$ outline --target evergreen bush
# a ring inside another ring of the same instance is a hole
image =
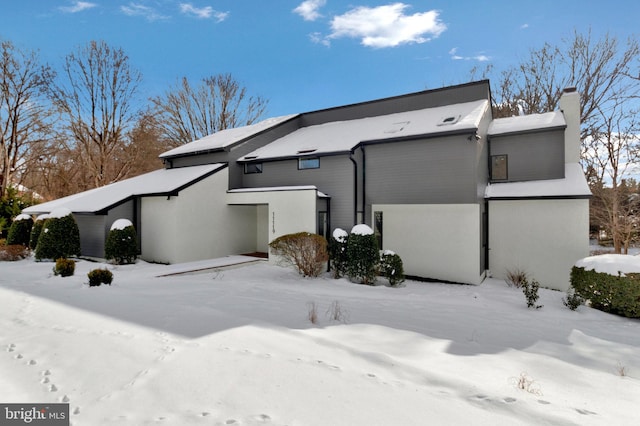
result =
[[[94,269],[88,273],[89,282],[89,286],[99,286],[103,284],[111,285],[113,278],[113,273],[106,269]]]
[[[28,215],[24,214],[19,214],[13,221],[9,229],[6,243],[9,245],[22,245],[28,248],[29,244],[30,235],[33,224],[32,218]]]
[[[317,277],[322,271],[329,257],[327,250],[327,242],[325,238],[319,235],[306,232],[289,234],[278,237],[269,244],[274,253],[282,257],[285,262],[295,266],[299,273],[304,276]]]
[[[619,315],[631,318],[640,318],[640,274],[636,273],[629,273],[625,275],[620,274],[617,276],[606,273],[597,272],[593,270],[585,270],[585,268],[574,266],[571,272],[571,285],[577,295],[588,301],[591,307],[605,312]]]
[[[368,225],[361,224],[353,227],[350,235],[347,241],[346,254],[348,260],[347,271],[348,276],[354,281],[370,285],[375,284],[376,272],[379,261],[379,254],[377,245],[377,241],[372,229]]]
[[[386,250],[381,253],[380,264],[380,274],[388,280],[391,286],[395,286],[405,281],[403,266],[403,263],[399,255],[389,250]]]
[[[30,235],[29,246],[32,250],[35,250],[37,245],[38,240],[44,226],[45,221],[49,216],[48,214],[44,214],[37,217],[32,227]]]
[[[531,280],[525,279],[522,283],[521,287],[525,296],[527,303],[527,308],[532,308],[539,309],[543,307],[543,305],[538,305],[536,304],[539,297],[538,290],[539,292],[539,283],[534,279]]]
[[[75,271],[75,262],[76,261],[64,258],[60,258],[56,260],[55,266],[53,269],[54,275],[58,276],[59,275],[63,277],[73,276]]]
[[[67,209],[58,209],[53,211],[44,224],[43,229],[38,239],[35,255],[37,260],[49,259],[67,258],[71,256],[80,256],[80,238],[78,226],[71,212]]]
[[[107,238],[105,245],[105,256],[107,260],[112,260],[117,264],[128,264],[135,263],[138,254],[137,237],[135,229],[130,221],[126,219],[118,219],[112,226]]]
[[[340,228],[336,228],[333,233],[328,243],[330,263],[334,278],[341,278],[347,274],[347,266],[348,262],[346,249],[348,238],[348,233]]]

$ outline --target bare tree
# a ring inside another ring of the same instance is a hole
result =
[[[53,102],[64,118],[64,129],[68,135],[68,151],[75,151],[79,157],[76,167],[84,168],[88,185],[92,187],[98,187],[122,179],[128,172],[132,159],[122,154],[126,149],[129,142],[127,136],[136,119],[134,97],[141,81],[141,74],[130,65],[128,57],[122,49],[111,47],[102,41],[93,41],[68,55],[63,66],[62,79],[52,86],[50,93]]]
[[[622,46],[618,39],[607,34],[598,40],[593,40],[590,31],[585,34],[574,33],[572,39],[564,40],[562,46],[554,46],[547,43],[542,48],[531,51],[529,57],[519,65],[503,71],[495,93],[494,116],[498,117],[545,112],[556,109],[563,89],[567,87],[576,87],[581,96],[581,160],[595,196],[602,198],[592,205],[600,205],[605,210],[598,212],[591,211],[592,217],[598,217],[602,220],[601,225],[613,236],[615,249],[618,254],[628,240],[626,214],[620,209],[628,195],[620,189],[622,182],[629,178],[638,160],[638,127],[636,117],[639,110],[640,94],[639,64],[640,56],[640,42],[635,38],[631,38]]]
[[[250,96],[245,88],[229,74],[220,74],[205,78],[196,86],[192,86],[185,76],[176,86],[170,89],[163,95],[152,99],[156,117],[163,137],[170,145],[175,146],[185,144],[222,130],[251,124],[257,121],[265,112],[267,101],[258,96]]]
[[[8,185],[21,183],[39,157],[48,150],[48,136],[51,127],[49,121],[50,111],[42,95],[54,76],[48,66],[41,65],[36,52],[21,50],[9,41],[1,41],[0,47],[0,198],[5,197]]]

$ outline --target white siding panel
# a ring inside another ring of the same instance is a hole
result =
[[[372,211],[383,211],[383,248],[396,252],[402,259],[406,275],[472,284],[480,284],[484,277],[481,271],[480,237],[480,206],[476,204],[457,204],[411,205],[372,205]]]
[[[489,268],[493,277],[504,279],[508,270],[521,269],[539,282],[541,286],[564,291],[569,287],[569,277],[572,266],[581,258],[588,256],[589,249],[588,234],[589,215],[588,200],[584,199],[569,200],[497,200],[489,202]]]

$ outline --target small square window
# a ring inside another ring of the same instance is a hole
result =
[[[245,163],[244,166],[244,172],[245,174],[249,174],[262,173],[262,163]]]
[[[491,158],[491,180],[508,180],[508,159],[507,155],[492,155]]]
[[[316,169],[320,167],[320,159],[317,157],[309,157],[305,158],[299,158],[298,161],[298,168],[299,170],[308,169]]]

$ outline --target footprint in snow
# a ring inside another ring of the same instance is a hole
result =
[[[38,363],[34,360],[30,360],[28,363],[28,365],[35,365]]]
[[[513,403],[517,401],[517,399],[511,397],[507,397],[503,399],[505,401],[503,402],[509,403]]]
[[[577,407],[576,411],[580,414],[585,415],[596,415],[597,413],[588,410],[582,409],[578,409]]]
[[[16,345],[12,343],[7,346],[7,352],[13,352],[15,349]]]

